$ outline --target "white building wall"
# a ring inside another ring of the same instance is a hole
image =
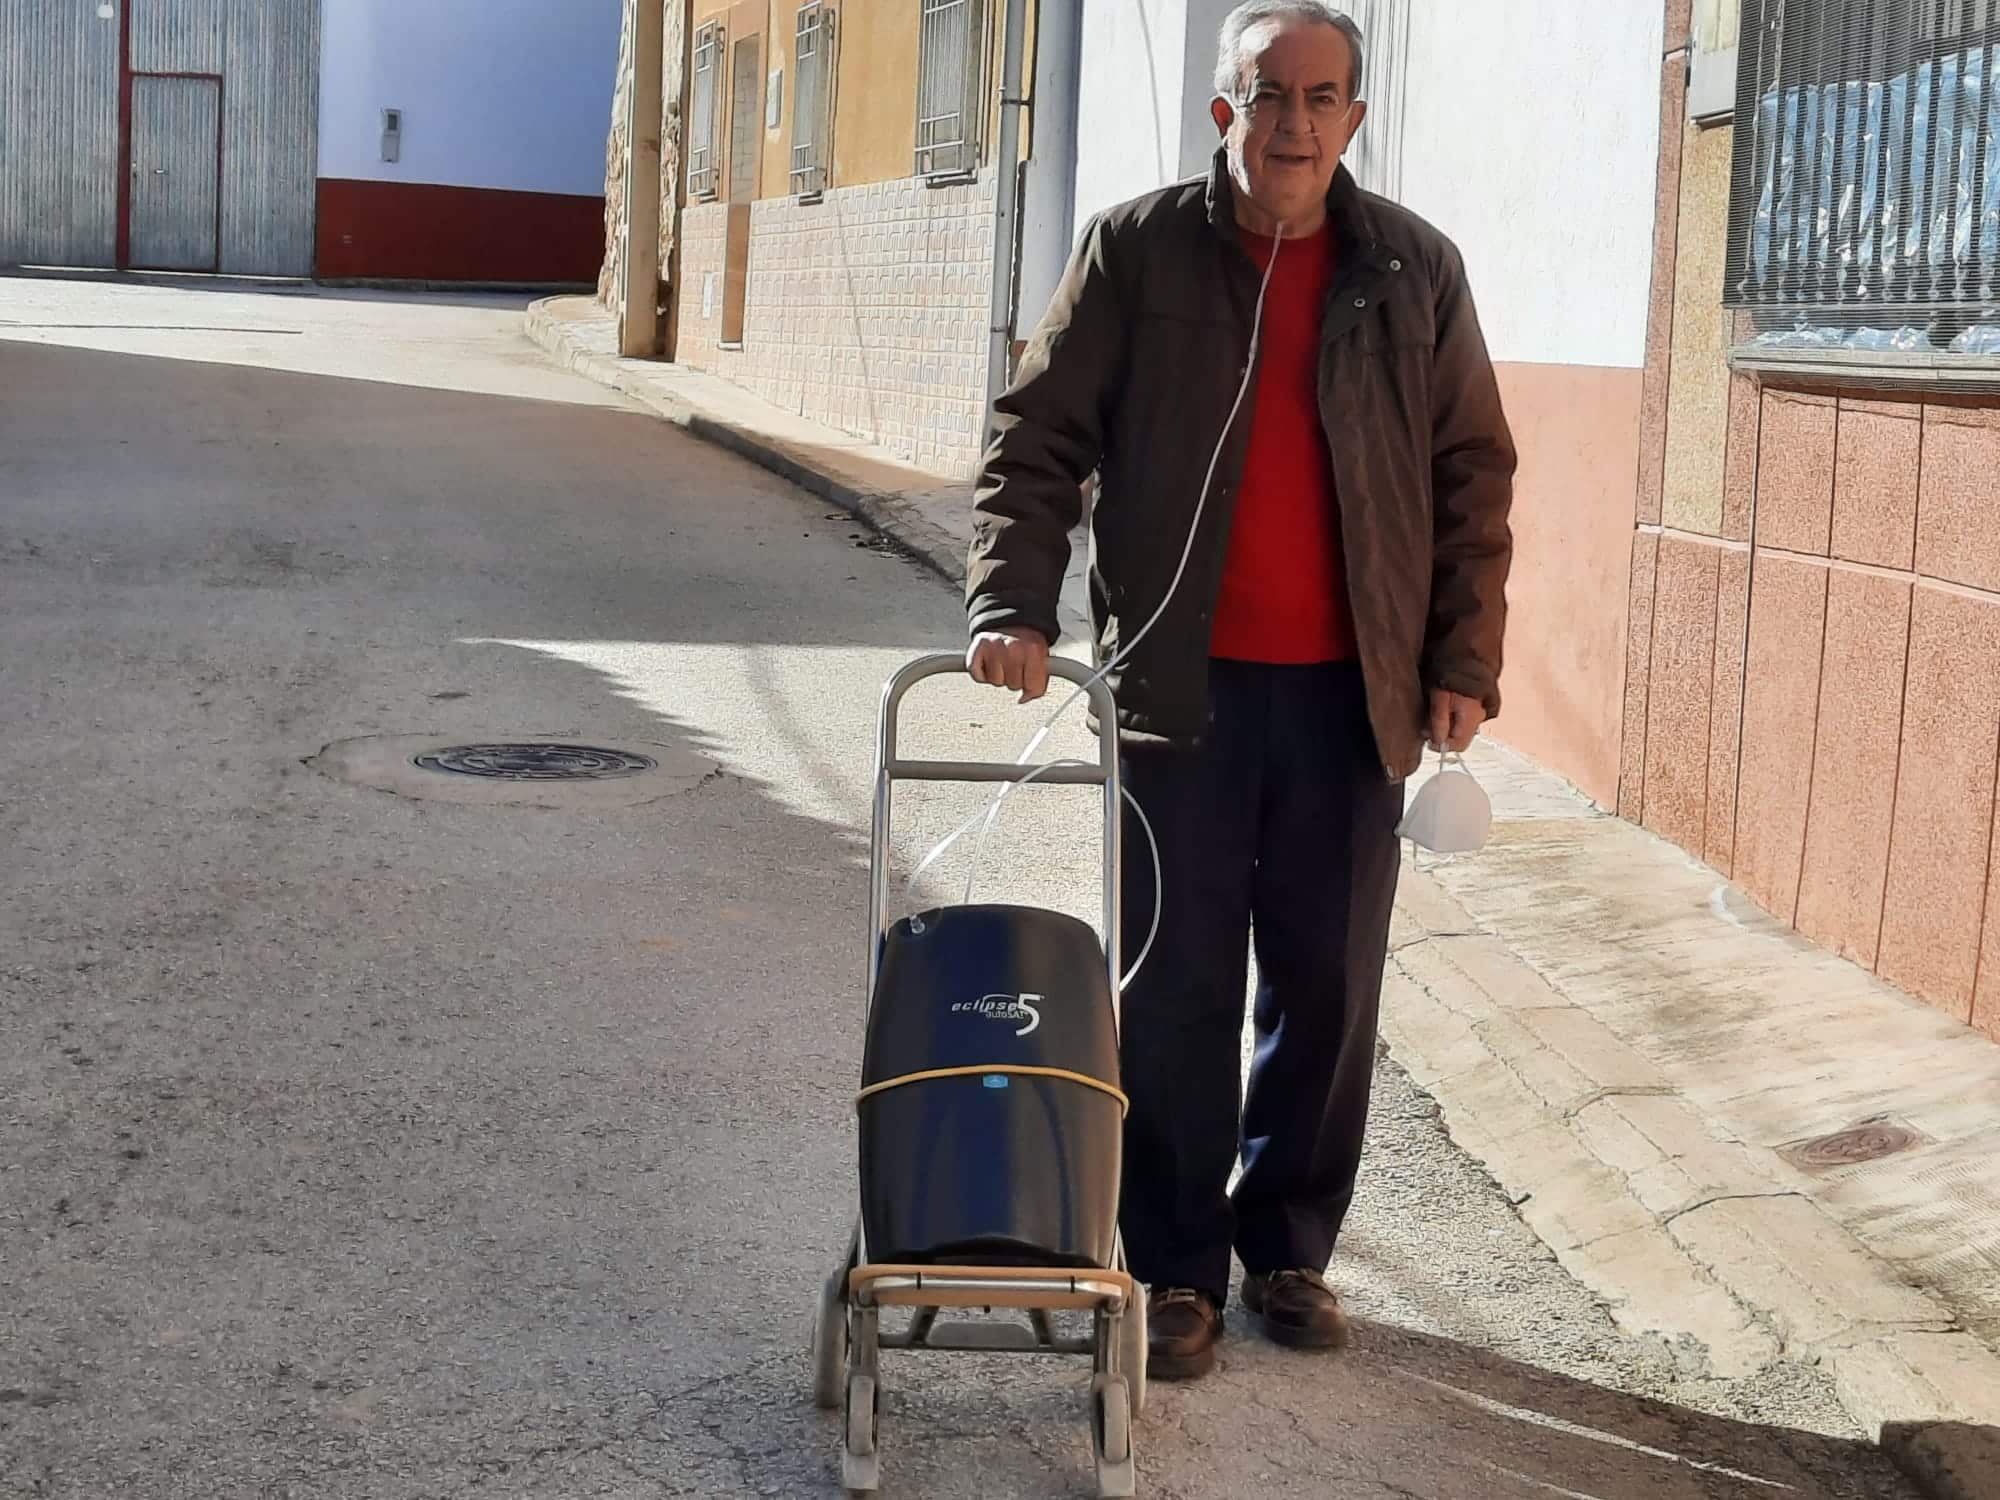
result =
[[[1198,13],[1215,0],[1087,0],[1083,8],[1080,76],[1083,82],[1078,109],[1075,225],[1079,234],[1094,214],[1181,178],[1191,7]],[[1193,106],[1205,111],[1206,93]]]
[[[1423,0],[1411,6],[1407,102],[1403,112],[1402,179],[1404,202],[1448,233],[1464,252],[1488,341],[1495,360],[1643,368],[1656,191],[1663,10],[1657,0],[1526,0]]]
[[[1188,35],[1181,114],[1180,178],[1206,173],[1221,139],[1211,112],[1220,25],[1239,0],[1186,0]]]
[[[1396,111],[1364,123],[1363,132],[1402,134],[1389,180],[1400,174],[1403,201],[1452,235],[1464,252],[1496,360],[1637,368],[1643,366],[1658,143],[1658,78],[1663,45],[1659,0],[1513,0],[1405,0],[1399,8],[1378,1],[1354,7],[1372,23],[1370,95]],[[1084,6],[1076,197],[1076,226],[1102,209],[1205,169],[1216,135],[1208,113],[1217,29],[1234,0],[1091,0]],[[1390,64],[1400,37],[1381,33],[1385,25],[1407,25],[1407,96],[1399,101],[1380,65]]]
[[[321,177],[405,182],[594,196],[603,191],[605,147],[619,43],[622,0],[323,0],[318,173]],[[381,160],[381,111],[386,107],[404,111],[400,161]]]
[[[1078,233],[1095,213],[1181,180],[1206,173],[1219,137],[1210,112],[1217,37],[1222,21],[1238,0],[1085,0],[1082,19],[1081,74],[1084,84],[1079,102],[1074,224]]]

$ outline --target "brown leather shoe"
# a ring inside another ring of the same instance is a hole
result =
[[[1264,1333],[1276,1343],[1297,1348],[1344,1348],[1349,1339],[1349,1323],[1337,1293],[1327,1284],[1321,1273],[1310,1270],[1283,1270],[1265,1275],[1246,1275],[1240,1292],[1245,1308],[1260,1318]]]
[[[1208,1374],[1215,1362],[1215,1347],[1225,1325],[1219,1305],[1206,1293],[1184,1288],[1167,1288],[1150,1295],[1147,1310],[1148,1357],[1147,1372],[1149,1380],[1192,1380]]]

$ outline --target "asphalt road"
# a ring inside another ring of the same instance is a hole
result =
[[[956,601],[932,579],[787,486],[543,365],[517,332],[518,304],[0,280],[0,1373],[0,1495],[89,1500],[404,1500],[838,1494],[835,1425],[808,1405],[805,1334],[814,1286],[843,1244],[852,1186],[868,771],[876,687],[901,660],[958,642]],[[1329,1360],[1269,1349],[1235,1312],[1222,1370],[1199,1387],[1160,1391],[1139,1431],[1142,1492],[1152,1496],[1583,1500],[1893,1499],[1906,1494],[1809,1369],[1719,1383],[1690,1354],[1624,1339],[1443,1134],[1427,1101],[1385,1061],[1365,1189],[1337,1274],[1363,1321],[1354,1350]],[[1079,1365],[888,1356],[884,1496],[1036,1497],[1091,1494]],[[306,763],[332,741],[409,734],[633,746],[695,772],[659,798],[617,808],[470,805],[345,783]],[[1094,854],[1081,793],[1036,790],[1009,809],[980,881],[1088,912]],[[1036,721],[955,683],[922,700],[919,743],[1011,755]],[[978,804],[937,796],[912,807],[903,861]]]

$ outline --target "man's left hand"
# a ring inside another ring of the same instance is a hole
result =
[[[1469,748],[1486,718],[1483,706],[1478,700],[1440,689],[1432,691],[1430,698],[1429,744],[1432,749],[1453,752],[1462,752]]]

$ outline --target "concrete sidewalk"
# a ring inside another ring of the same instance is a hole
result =
[[[1621,1327],[1667,1341],[1682,1358],[1731,1379],[1792,1359],[1828,1367],[1847,1411],[1935,1495],[1964,1500],[2000,1497],[2000,1144],[2000,1048],[1767,918],[1715,872],[1645,831],[1598,811],[1511,752],[1489,744],[1475,764],[1496,794],[1495,839],[1480,855],[1410,870],[1399,903],[1383,1030],[1394,1055],[1440,1104],[1455,1140],[1489,1168],[1564,1267],[1603,1298]]]
[[[1595,1291],[1633,1336],[1661,1339],[1694,1369],[1736,1379],[1788,1360],[1829,1367],[1848,1413],[1942,1500],[2000,1500],[2000,1077],[2000,1048],[1763,917],[1723,877],[1646,832],[1601,812],[1560,780],[1496,743],[1472,757],[1496,804],[1495,840],[1480,856],[1407,867],[1385,1000],[1384,1036],[1393,1054],[1438,1101],[1456,1140],[1498,1179],[1565,1268]],[[712,376],[614,356],[611,321],[591,299],[558,297],[529,310],[529,334],[561,363],[835,501],[956,584],[969,535],[968,489],[910,469],[870,446],[785,413]],[[1083,636],[1080,546],[1065,604],[1065,628]]]

